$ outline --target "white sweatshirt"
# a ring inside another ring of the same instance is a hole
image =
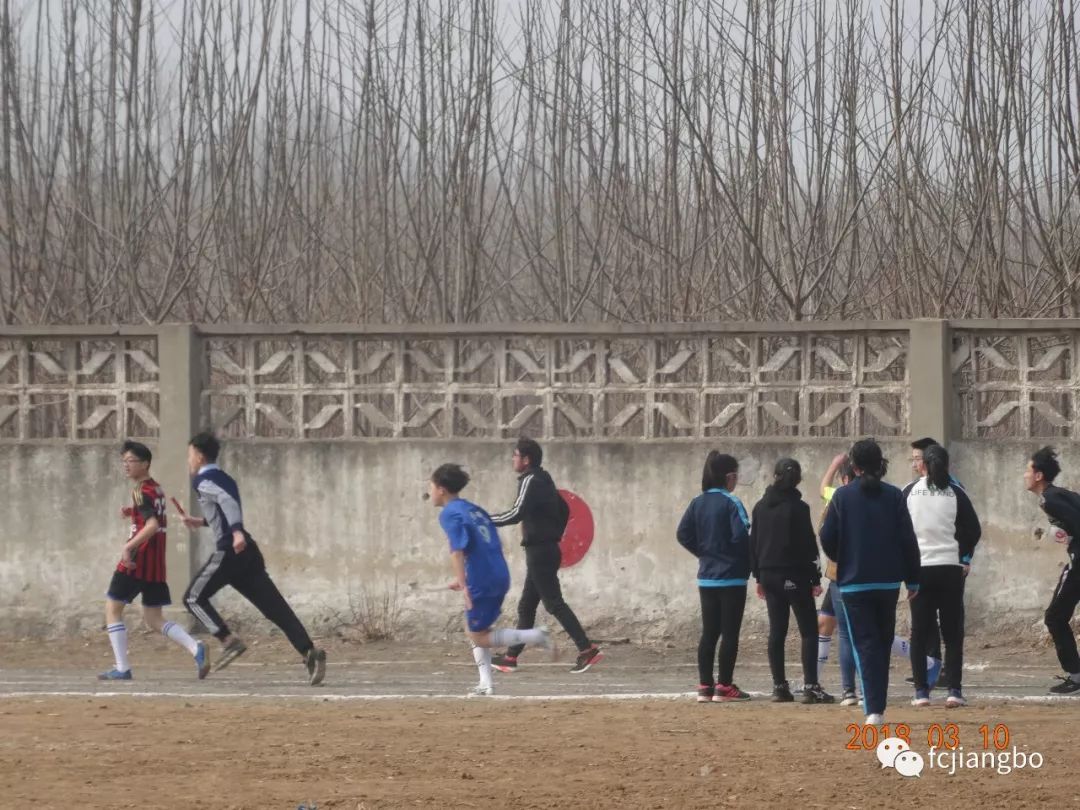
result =
[[[975,547],[981,535],[981,526],[970,500],[964,490],[952,482],[943,490],[939,490],[929,484],[928,478],[924,476],[906,487],[904,491],[908,508],[919,543],[922,567],[969,564]]]

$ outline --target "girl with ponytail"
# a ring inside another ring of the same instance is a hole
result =
[[[853,643],[857,669],[862,686],[867,724],[883,724],[888,691],[889,663],[895,631],[896,610],[901,582],[905,582],[910,600],[919,590],[919,548],[903,493],[882,480],[887,470],[887,464],[880,447],[872,438],[855,442],[849,453],[856,481],[836,491],[828,508],[820,539],[823,550],[837,565],[837,585],[842,596],[841,609]]]
[[[911,657],[915,694],[912,704],[918,707],[929,705],[931,684],[924,652],[934,627],[939,624],[945,650],[945,670],[948,689],[945,705],[949,708],[966,705],[961,684],[963,659],[964,613],[963,603],[965,582],[974,549],[982,533],[979,519],[965,491],[950,476],[948,451],[936,443],[922,451],[926,474],[905,488],[904,495],[919,547],[921,572],[919,598],[911,603]]]
[[[809,507],[803,500],[798,487],[802,478],[801,466],[795,459],[783,458],[776,464],[772,483],[753,510],[750,537],[750,560],[758,597],[766,601],[769,622],[768,657],[774,683],[773,702],[790,702],[795,700],[785,676],[784,647],[789,625],[790,613],[794,612],[801,639],[801,657],[804,687],[801,694],[801,703],[834,703],[834,698],[823,690],[818,683],[816,598],[822,591],[816,536]]]

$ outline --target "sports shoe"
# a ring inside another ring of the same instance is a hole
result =
[[[326,654],[324,650],[314,647],[308,651],[305,660],[305,664],[308,672],[310,685],[315,686],[321,684],[324,679],[326,670]]]
[[[744,692],[734,684],[728,685],[717,684],[714,691],[713,702],[733,702],[750,700],[750,695]]]
[[[875,726],[881,726],[885,722],[883,714],[870,714],[866,716],[864,725]]]
[[[205,679],[210,670],[210,665],[208,649],[205,642],[199,641],[197,644],[197,649],[194,658],[197,668],[197,674],[199,680]]]
[[[1080,690],[1080,681],[1074,680],[1070,677],[1057,676],[1061,682],[1049,688],[1049,693],[1066,695],[1071,694],[1077,694]]]
[[[906,684],[914,684],[914,677],[909,675],[904,679]]]
[[[963,696],[961,690],[955,689],[950,689],[947,697],[945,703],[946,708],[955,708],[967,706],[967,702]]]
[[[600,661],[603,657],[602,651],[595,645],[577,655],[576,665],[569,672],[576,674],[584,673]]]
[[[827,694],[819,684],[812,684],[804,687],[801,698],[801,703],[806,704],[831,704],[835,703],[835,699],[833,695]]]
[[[97,676],[98,680],[105,681],[115,681],[119,680],[128,681],[132,680],[132,672],[130,669],[125,671],[120,671],[115,668],[107,672],[102,673]]]
[[[699,685],[697,692],[697,703],[707,703],[712,701],[715,693],[715,687],[712,685]]]
[[[774,689],[772,694],[771,701],[779,703],[794,702],[794,697],[790,690],[788,682],[785,681],[774,685]]]
[[[504,654],[497,654],[492,657],[492,667],[497,670],[504,673],[514,673],[518,667],[518,660],[516,656],[511,656]]]
[[[915,695],[910,704],[915,707],[922,707],[929,706],[931,701],[930,700],[929,690],[919,689],[915,691]]]
[[[467,693],[467,697],[471,698],[482,697],[489,697],[494,695],[494,688],[491,686],[486,686],[476,685]]]
[[[927,681],[929,689],[934,689],[939,680],[942,671],[943,663],[941,659],[932,659],[927,668]]]
[[[247,648],[243,641],[239,639],[233,639],[224,649],[221,656],[213,667],[212,671],[216,673],[224,669],[237,658],[246,652]]]
[[[859,704],[859,697],[854,689],[843,690],[840,706],[855,706]]]

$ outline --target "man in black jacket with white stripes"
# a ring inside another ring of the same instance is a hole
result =
[[[497,527],[522,523],[522,542],[526,559],[526,578],[518,606],[518,629],[533,629],[538,606],[542,602],[547,612],[559,622],[576,645],[579,653],[571,673],[582,673],[601,660],[603,655],[600,649],[591,643],[576,616],[563,598],[558,577],[561,560],[560,542],[569,517],[569,508],[559,493],[549,473],[542,468],[542,449],[536,441],[524,437],[519,439],[513,452],[513,468],[519,475],[518,493],[512,509],[490,516]],[[516,645],[492,659],[493,666],[503,672],[515,672],[523,645]]]

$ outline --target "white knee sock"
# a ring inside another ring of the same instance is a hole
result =
[[[110,643],[114,653],[116,669],[121,672],[126,672],[131,668],[128,659],[128,643],[126,627],[123,622],[107,625],[107,627]]]
[[[185,649],[193,656],[197,653],[198,643],[181,627],[177,624],[173,622],[166,622],[163,626],[161,632],[167,638]]]
[[[910,655],[910,645],[908,640],[898,637],[894,637],[892,648],[892,655],[897,657],[908,658]]]
[[[506,628],[502,628],[491,631],[491,642],[493,646],[511,646],[519,644],[543,645],[547,639],[544,631],[537,629],[521,630]]]
[[[490,648],[473,646],[473,655],[479,671],[479,686],[483,688],[490,688],[492,685],[492,673],[491,652]]]
[[[832,640],[832,636],[819,635],[818,642],[818,660],[820,666],[827,662],[830,650]]]

